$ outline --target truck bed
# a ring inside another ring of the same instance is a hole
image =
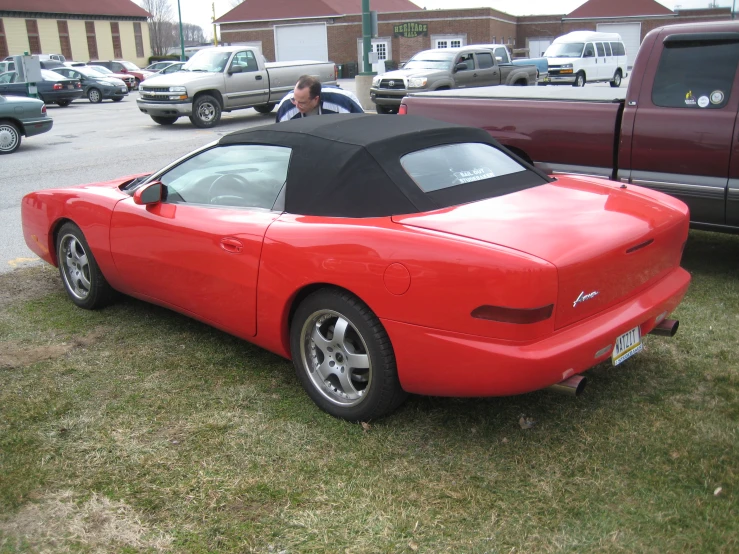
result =
[[[537,167],[548,173],[579,173],[610,178],[614,175],[616,146],[625,90],[595,87],[589,89],[549,87],[483,87],[474,89],[428,92],[408,95],[403,101],[409,115],[418,115],[468,126],[483,128],[501,143],[529,161],[535,161]]]

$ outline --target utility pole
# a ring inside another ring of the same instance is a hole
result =
[[[369,53],[372,47],[371,44],[371,35],[372,31],[370,7],[370,0],[362,0],[362,20],[363,42],[363,55],[361,72],[360,73],[364,75],[372,75],[372,69],[369,62]]]
[[[214,46],[218,47],[218,42],[216,29],[216,25],[215,20],[216,20],[215,13],[215,5],[213,1],[212,6],[212,11],[213,15],[212,18],[213,24]]]
[[[177,0],[178,10],[179,24],[179,28],[181,47],[181,61],[186,61],[185,50],[183,31],[182,18],[181,13],[180,0]]]

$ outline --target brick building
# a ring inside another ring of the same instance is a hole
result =
[[[151,52],[147,19],[150,14],[130,0],[66,0],[62,2],[50,2],[46,0],[0,0],[0,60],[10,55],[18,55],[27,52],[31,54],[48,54],[59,53],[69,60],[87,61],[101,59],[125,59],[141,65],[146,65]]]
[[[515,16],[487,7],[465,9],[423,10],[408,0],[371,0],[371,9],[378,12],[378,36],[372,39],[373,48],[381,59],[390,60],[395,63],[404,62],[417,52],[425,49],[473,44],[502,43],[533,56],[540,56],[554,38],[574,30],[596,30],[621,33],[631,62],[646,32],[661,25],[732,18],[730,8],[672,11],[653,0],[589,0],[567,15]],[[344,64],[361,61],[362,51],[361,0],[304,0],[299,3],[282,0],[247,0],[216,20],[223,43],[245,43],[259,46],[268,60],[316,59]]]

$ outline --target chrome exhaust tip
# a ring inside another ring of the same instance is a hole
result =
[[[548,388],[555,392],[561,393],[573,396],[579,396],[584,389],[587,382],[587,378],[580,375],[575,375],[556,384],[552,385]]]
[[[673,320],[665,319],[652,329],[649,334],[655,334],[653,335],[672,337],[676,334],[679,326],[679,320]]]

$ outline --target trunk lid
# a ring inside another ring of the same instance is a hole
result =
[[[555,182],[514,193],[430,213],[392,217],[397,223],[466,237],[510,248],[533,255],[554,265],[558,274],[558,290],[555,308],[555,327],[560,328],[598,313],[634,295],[658,280],[679,265],[688,229],[688,208],[659,193],[637,187],[619,188],[621,184],[585,177],[562,176]]]

